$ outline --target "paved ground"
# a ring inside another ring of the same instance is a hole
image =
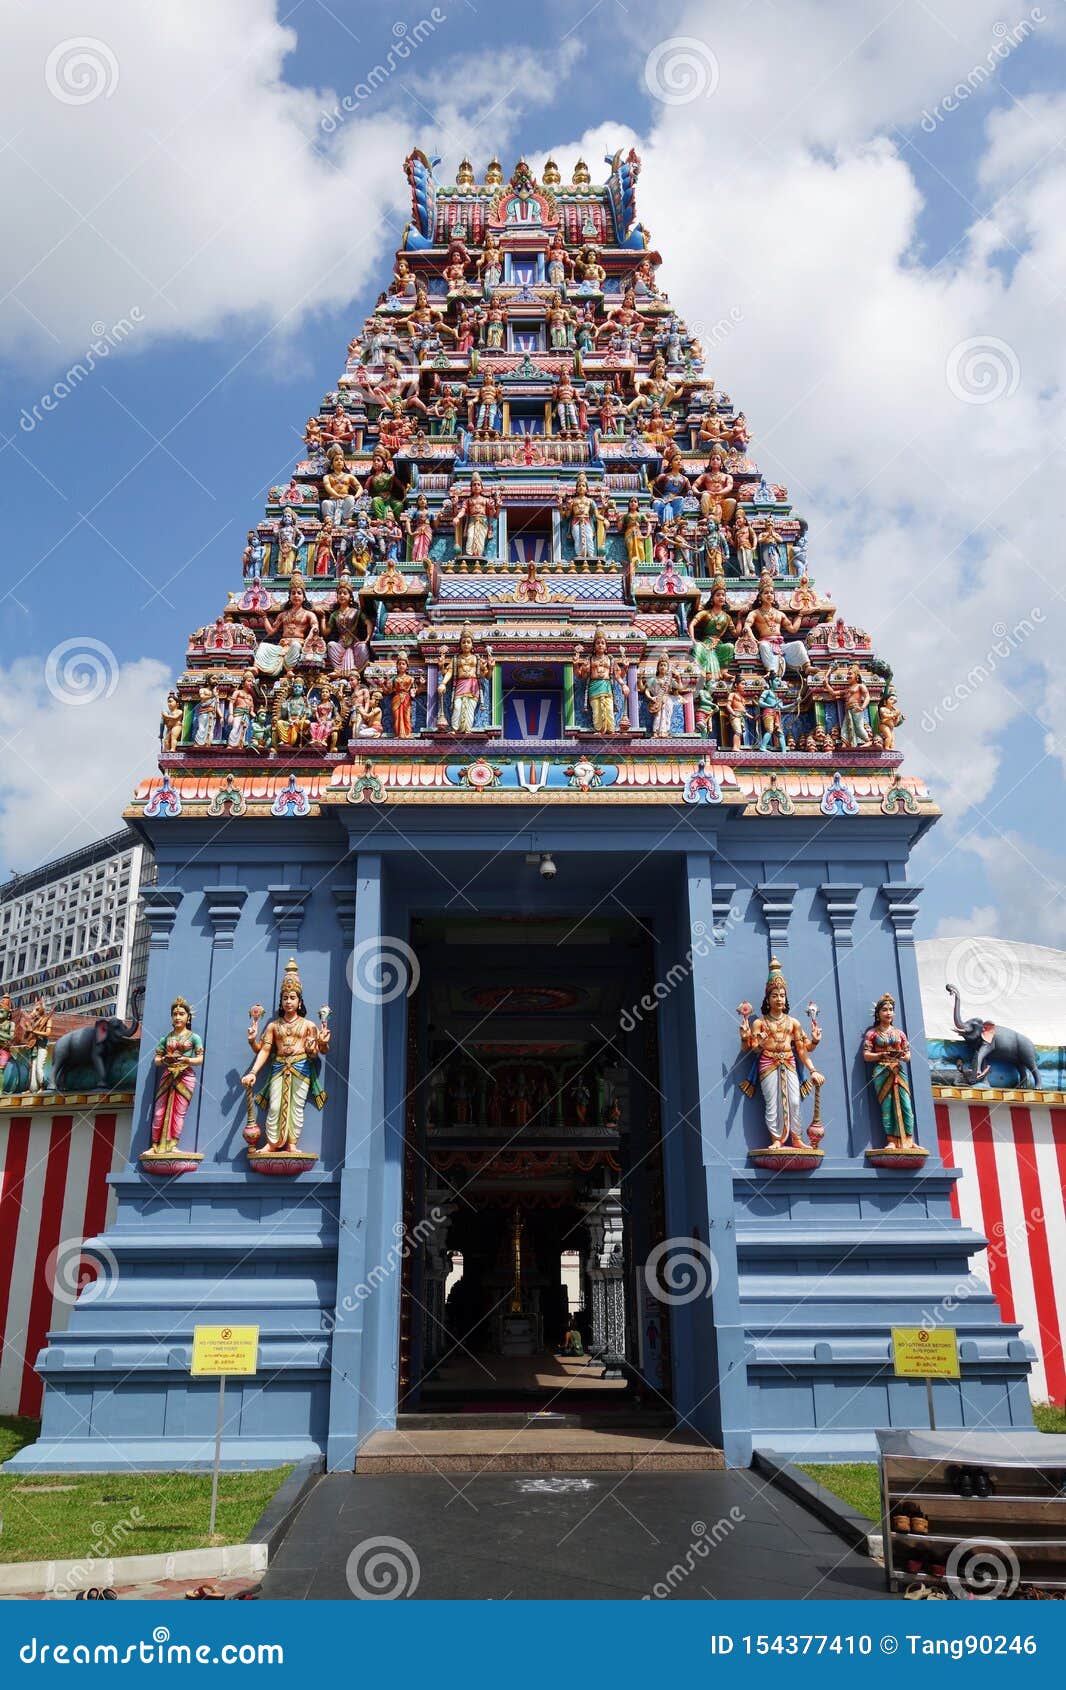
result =
[[[262,1599],[341,1599],[390,1591],[427,1599],[638,1599],[645,1595],[682,1599],[887,1599],[881,1568],[848,1550],[839,1538],[752,1472],[728,1472],[573,1475],[377,1476],[327,1475],[308,1497],[263,1582]]]

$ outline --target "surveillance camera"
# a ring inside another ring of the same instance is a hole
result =
[[[550,854],[544,854],[541,858],[539,868],[540,876],[546,879],[554,878],[557,872],[557,866]]]

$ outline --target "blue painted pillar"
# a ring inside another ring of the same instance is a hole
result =
[[[819,888],[832,932],[833,954],[833,982],[836,1034],[826,1026],[827,1018],[822,1014],[823,1041],[813,1054],[813,1060],[826,1077],[823,1113],[830,1124],[826,1144],[835,1138],[835,1148],[853,1157],[861,1156],[869,1144],[869,1119],[864,1091],[869,1076],[855,1065],[861,1061],[858,1054],[868,1019],[853,967],[854,928],[861,885],[849,882],[823,882]],[[793,1002],[792,1013],[801,1017],[803,1006]],[[857,1119],[854,1099],[860,1099]],[[838,1049],[831,1047],[835,1036]]]
[[[347,1113],[340,1178],[337,1280],[332,1351],[327,1466],[332,1470],[351,1468],[360,1442],[373,1430],[395,1423],[400,1265],[394,1228],[400,1217],[399,1181],[391,1195],[392,1214],[385,1213],[383,1172],[389,1085],[386,1064],[386,1018],[389,988],[377,984],[379,964],[391,954],[394,942],[386,935],[384,868],[380,854],[361,852],[356,855],[353,940],[348,976],[351,991]]]
[[[233,1078],[246,1070],[252,1054],[244,1040],[244,1009],[235,1002],[236,994],[249,995],[243,971],[235,968],[233,955],[236,930],[248,892],[244,886],[219,884],[203,887],[204,902],[212,930],[209,984],[204,1004],[202,1024],[195,1028],[204,1039],[205,1059],[193,1107],[197,1110],[191,1144],[209,1161],[227,1161],[244,1147],[241,1132],[244,1120],[243,1111],[234,1111]]]
[[[732,1171],[728,1150],[720,1052],[721,986],[717,967],[721,952],[704,937],[711,927],[714,895],[709,855],[696,852],[686,857],[687,919],[690,935],[698,923],[699,943],[690,938],[694,1024],[693,1057],[696,1094],[694,1117],[699,1127],[703,1187],[706,1193],[707,1239],[715,1264],[713,1296],[693,1305],[703,1316],[695,1339],[711,1352],[712,1375],[706,1396],[691,1409],[692,1420],[702,1431],[720,1440],[730,1462],[750,1458],[751,1422],[746,1363],[746,1343],[741,1313]]]

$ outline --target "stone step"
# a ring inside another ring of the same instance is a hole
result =
[[[635,1430],[666,1431],[675,1425],[674,1416],[667,1411],[620,1410],[613,1413],[600,1413],[593,1409],[578,1411],[507,1411],[449,1412],[444,1409],[429,1408],[424,1411],[397,1414],[397,1432],[541,1429]]]
[[[725,1461],[722,1452],[689,1432],[654,1430],[539,1427],[518,1428],[417,1430],[373,1433],[359,1450],[355,1465],[356,1474],[507,1473],[519,1474],[722,1470]]]

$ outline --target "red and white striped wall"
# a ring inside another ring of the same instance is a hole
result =
[[[990,1285],[1006,1321],[1017,1321],[1038,1355],[1029,1376],[1032,1401],[1066,1404],[1066,1367],[1063,1330],[1066,1308],[1066,1093],[934,1086],[939,1147],[944,1161],[963,1170],[952,1203],[963,1222],[988,1236],[989,1248],[972,1259],[972,1270]]]
[[[28,1097],[13,1098],[0,1115],[0,1413],[37,1416],[43,1387],[32,1367],[49,1330],[65,1329],[78,1280],[82,1241],[103,1232],[111,1212],[107,1175],[125,1164],[131,1131],[131,1094],[110,1094],[105,1098],[48,1096],[46,1103]]]

